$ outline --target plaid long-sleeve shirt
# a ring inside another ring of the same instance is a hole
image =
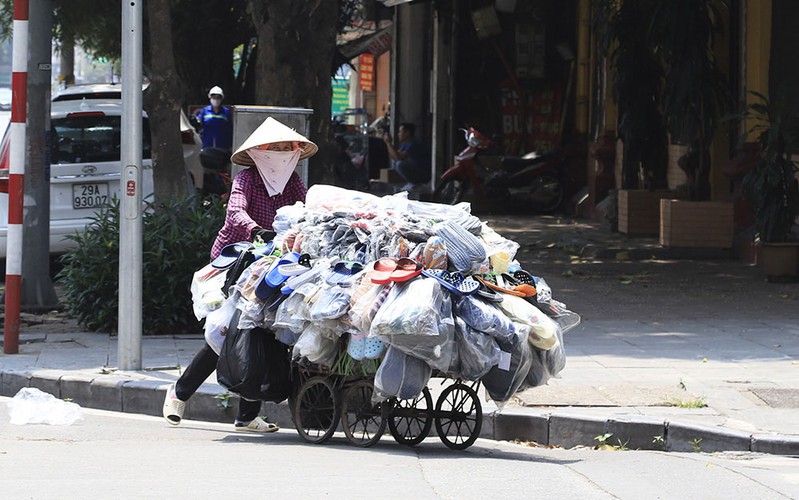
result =
[[[255,167],[251,167],[240,171],[234,178],[227,208],[225,222],[218,234],[211,251],[211,259],[216,258],[224,247],[230,244],[251,239],[250,233],[256,227],[272,230],[272,224],[277,210],[281,207],[293,204],[298,201],[305,201],[307,189],[296,172],[292,173],[282,193],[270,197],[263,182]]]

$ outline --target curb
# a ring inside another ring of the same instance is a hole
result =
[[[728,429],[689,424],[650,417],[601,418],[557,412],[551,413],[532,413],[513,410],[484,413],[480,437],[500,441],[530,441],[540,445],[567,448],[578,446],[594,447],[597,443],[596,437],[611,433],[612,441],[608,444],[621,443],[625,449],[685,452],[715,452],[734,451],[799,456],[799,436],[775,434],[754,434]],[[169,382],[159,380],[124,378],[105,375],[77,374],[65,374],[56,370],[38,370],[34,371],[0,371],[0,396],[12,397],[23,387],[34,387],[62,399],[70,399],[82,407],[155,416],[161,416],[161,408]],[[204,384],[187,403],[185,419],[228,423],[233,421],[235,404],[223,405],[225,401],[236,399],[238,396],[227,397],[228,392],[218,385]],[[270,416],[270,420],[285,428],[294,428],[287,402],[279,403],[264,403],[264,412]]]

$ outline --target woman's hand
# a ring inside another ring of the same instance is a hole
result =
[[[255,227],[250,231],[251,240],[255,241],[256,237],[260,236],[263,242],[267,242],[272,240],[276,234],[274,231],[269,230],[259,227]]]

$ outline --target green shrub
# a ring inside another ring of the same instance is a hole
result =
[[[225,208],[223,201],[217,198],[210,200],[197,197],[189,197],[165,203],[150,204],[142,216],[143,244],[142,294],[143,334],[166,334],[197,332],[200,326],[193,313],[190,286],[193,273],[208,263],[211,245],[224,220]],[[118,325],[119,256],[119,202],[115,200],[110,206],[96,214],[84,232],[67,237],[78,244],[61,257],[63,267],[57,276],[68,312],[85,328],[92,331],[116,332]]]

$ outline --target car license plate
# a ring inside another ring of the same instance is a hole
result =
[[[102,207],[108,205],[109,200],[107,183],[98,183],[94,184],[73,184],[73,209]]]

